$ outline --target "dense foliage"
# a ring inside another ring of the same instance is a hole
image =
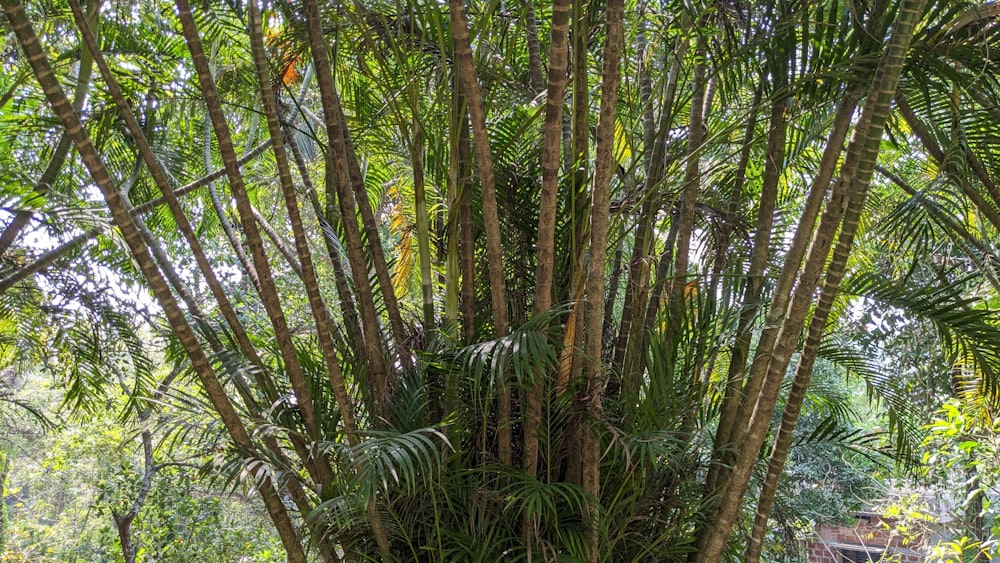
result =
[[[4,10],[0,110],[0,415],[25,423],[24,397],[12,392],[24,376],[52,378],[68,421],[41,465],[89,460],[99,494],[86,505],[107,517],[124,560],[193,560],[212,553],[265,558],[273,539],[251,523],[190,553],[168,543],[187,513],[203,526],[221,526],[245,507],[244,494],[265,514],[289,561],[400,560],[758,561],[765,549],[781,555],[814,517],[793,516],[797,493],[823,483],[810,462],[843,471],[841,500],[871,485],[831,449],[839,446],[862,472],[919,466],[925,422],[948,396],[993,408],[1000,386],[1000,326],[996,308],[1000,192],[997,188],[998,6],[973,0],[588,1],[511,2],[318,1],[125,2],[0,0]],[[835,378],[865,386],[877,424],[864,420]]]

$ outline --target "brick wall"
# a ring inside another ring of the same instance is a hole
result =
[[[925,560],[917,545],[903,545],[899,536],[892,533],[888,522],[876,516],[861,516],[854,526],[843,526],[825,525],[820,527],[813,538],[807,542],[808,559],[810,563],[841,563],[840,548],[868,549],[872,552],[884,551],[887,556],[884,560],[902,563],[921,563]]]

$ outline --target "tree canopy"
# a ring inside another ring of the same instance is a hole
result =
[[[978,0],[586,1],[475,2],[252,0],[104,3],[99,0],[3,1],[0,112],[0,416],[21,417],[29,405],[8,392],[17,373],[43,371],[62,385],[64,405],[86,419],[135,428],[137,479],[125,502],[109,503],[125,561],[137,560],[145,537],[130,529],[162,470],[183,467],[195,449],[203,471],[226,483],[243,483],[266,512],[289,561],[758,561],[775,537],[768,530],[790,451],[833,442],[884,464],[918,466],[921,426],[948,396],[992,413],[1000,394],[999,256],[995,243],[1000,232],[1000,89],[998,5]],[[862,380],[884,427],[857,429],[844,398],[813,381],[813,372],[837,369]]]

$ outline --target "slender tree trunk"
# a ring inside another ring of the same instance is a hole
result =
[[[403,348],[406,334],[379,233],[379,224],[372,209],[364,179],[335,86],[330,79],[327,100],[339,117],[339,129],[342,136],[342,144],[331,144],[335,157],[346,159],[350,181],[358,211],[361,218],[368,249],[381,292],[396,350],[398,359],[405,364],[412,364],[408,354]],[[390,388],[395,385],[391,378],[388,383]],[[320,86],[326,83],[326,79],[320,79]],[[326,119],[326,108],[323,115]],[[342,147],[342,152],[337,151]]]
[[[572,0],[571,36],[573,88],[572,93],[572,178],[570,232],[569,280],[566,286],[567,296],[576,302],[583,295],[587,276],[584,261],[584,254],[589,226],[588,215],[588,202],[590,126],[589,118],[590,114],[588,54],[587,38],[589,33],[588,4],[585,0]],[[582,373],[582,355],[577,352],[583,349],[584,323],[583,307],[576,303],[568,319],[566,333],[574,338],[564,340],[565,369],[561,370],[557,390],[565,389],[569,379],[578,379]],[[569,436],[568,440],[578,440],[579,436]],[[577,448],[570,448],[571,453]],[[569,321],[574,323],[571,328]]]
[[[48,193],[61,171],[72,144],[70,136],[64,132],[60,136],[47,165],[36,183],[35,190],[38,195],[43,196]],[[72,105],[75,111],[79,113],[84,107],[90,89],[93,69],[93,52],[85,46],[81,50],[73,101]],[[29,210],[21,210],[16,212],[11,222],[0,234],[0,256],[3,256],[23,229],[27,226],[34,214]],[[102,0],[90,0],[87,4],[86,18],[91,28],[95,28],[98,20]]]
[[[497,337],[507,336],[510,330],[508,317],[506,288],[500,228],[494,180],[493,162],[486,124],[483,102],[474,62],[467,20],[465,12],[464,0],[449,0],[456,63],[461,69],[460,74],[463,92],[467,100],[482,192],[482,201],[494,326]],[[497,385],[498,403],[498,455],[500,463],[507,465],[512,463],[511,424],[511,397],[508,374],[503,373]]]
[[[468,122],[464,112],[460,119],[459,144],[457,148],[458,166],[457,188],[458,192],[460,253],[462,325],[462,334],[465,342],[470,343],[476,338],[476,311],[477,307],[476,284],[475,241],[471,189],[471,149]]]
[[[529,57],[529,79],[533,95],[537,96],[541,94],[545,87],[543,81],[543,66],[541,58],[541,49],[538,34],[536,17],[535,12],[534,0],[528,0],[524,3],[525,17],[526,39]],[[564,0],[557,0],[558,3]],[[554,11],[556,2],[553,5]]]
[[[602,354],[610,354],[608,343],[614,341],[613,323],[615,306],[621,282],[623,267],[624,244],[623,242],[618,245],[614,253],[611,264],[611,270],[608,293],[605,304],[604,319],[604,324],[602,330],[604,343],[604,350]],[[610,396],[616,394],[611,391],[609,381],[609,386],[606,390],[606,394]],[[610,377],[616,377],[613,371]]]
[[[926,0],[905,0],[900,7],[888,46],[876,72],[871,90],[839,177],[838,184],[822,217],[808,254],[793,297],[786,311],[769,310],[768,321],[781,321],[775,345],[757,354],[751,372],[762,370],[766,375],[738,453],[699,561],[703,563],[720,561],[736,518],[769,422],[772,415],[779,388],[806,315],[812,303],[814,291],[833,241],[833,236],[843,219],[842,231],[853,235],[862,211],[890,106],[916,25],[921,19]],[[851,213],[844,215],[849,202],[852,208]]]
[[[452,94],[449,100],[449,146],[447,180],[447,215],[444,226],[445,252],[445,304],[445,326],[450,330],[455,330],[459,323],[460,260],[459,253],[460,221],[459,217],[460,199],[459,181],[461,176],[459,151],[460,141],[460,130],[465,124],[465,116],[464,99],[461,95],[461,82],[459,78],[460,68],[456,65],[452,65],[452,74],[450,80]],[[463,319],[463,333],[467,330]]]
[[[83,17],[83,13],[76,0],[70,0],[70,5],[85,42],[95,54],[96,63],[138,149],[173,216],[177,225],[184,236],[209,287],[243,354],[256,369],[251,370],[259,389],[270,404],[278,400],[275,386],[238,318],[218,279],[207,260],[190,223],[177,201],[175,192],[170,189],[167,177],[151,149],[139,124],[131,110],[118,84],[105,61],[93,35]],[[312,477],[318,481],[320,476],[309,449],[301,438],[293,434],[289,438],[295,450]],[[234,369],[231,374],[251,415],[258,420],[262,418],[255,399],[249,391],[240,371]],[[166,276],[174,279],[173,283],[180,295],[185,296],[186,290],[172,269],[166,256],[160,251],[159,260]],[[290,485],[290,491],[298,506],[307,513],[310,506],[298,483],[293,481]],[[274,437],[265,437],[265,446],[280,460],[285,460],[285,456]],[[223,348],[207,325],[203,331],[209,339],[214,354],[222,354]],[[189,310],[199,323],[204,323],[204,319],[197,304],[188,296],[186,300]],[[150,250],[155,253],[159,251],[152,236],[146,235]],[[326,540],[320,540],[319,544],[325,553],[332,553]],[[141,220],[136,218],[136,226],[142,234],[145,228]],[[135,217],[134,209],[130,214]],[[127,198],[123,198],[128,207]]]
[[[737,342],[731,360],[728,376],[727,392],[729,403],[725,399],[717,439],[723,453],[732,447],[733,428],[746,423],[740,416],[737,394],[741,383],[751,339],[750,329],[759,309],[770,252],[774,218],[780,178],[783,170],[786,130],[786,97],[772,101],[771,107],[764,174],[758,206],[758,216],[751,250],[743,301],[744,307],[737,328]],[[718,473],[730,459],[724,455],[723,465],[714,465],[710,471],[706,482],[708,491],[714,490],[717,484]],[[755,396],[756,390],[751,388],[746,391],[748,396]],[[815,198],[818,204],[821,198]]]
[[[724,271],[730,259],[733,232],[737,225],[739,209],[743,198],[742,192],[747,178],[747,169],[754,140],[763,89],[759,84],[756,89],[747,120],[747,125],[744,135],[742,148],[735,172],[735,176],[728,204],[725,211],[725,219],[722,225],[709,279],[708,295],[714,298],[707,302],[712,308],[707,314],[707,318],[713,318],[717,307],[729,307],[732,303],[732,292],[728,290],[720,296]],[[710,355],[705,372],[706,376],[712,374],[721,347],[717,347]],[[724,404],[726,400],[725,395],[729,392],[730,386],[727,382],[723,388]],[[721,300],[717,303],[714,297],[719,295]],[[710,471],[714,470],[717,466],[711,466]]]
[[[298,359],[263,244],[241,173],[220,98],[199,36],[188,0],[177,0],[176,4],[185,39],[192,57],[229,181],[230,189],[235,199],[237,208],[261,287],[262,301],[270,321],[279,350],[307,430],[315,439],[320,437],[320,425],[317,418],[310,388]],[[326,475],[323,481],[330,479],[333,475]]]
[[[845,96],[839,105],[833,121],[832,130],[822,156],[818,170],[803,208],[791,246],[786,257],[783,273],[776,288],[771,294],[770,307],[776,310],[784,310],[794,281],[794,274],[800,266],[821,208],[827,188],[835,172],[859,97],[852,88]],[[738,427],[746,427],[740,412],[745,412],[743,404],[755,397],[760,385],[759,381],[749,381],[744,385],[743,380],[753,334],[751,328],[760,309],[760,277],[764,272],[750,268],[743,301],[744,305],[737,328],[737,339],[732,351],[718,430],[716,436],[716,444],[724,450],[732,448]],[[718,487],[720,466],[716,463],[710,469],[706,483],[706,490],[710,495]]]
[[[0,0],[5,13],[52,110],[60,120],[74,143],[86,167],[102,193],[114,219],[143,275],[147,280],[173,331],[190,358],[193,370],[199,377],[205,391],[234,442],[244,456],[253,456],[253,444],[188,323],[155,264],[111,177],[78,117],[59,85],[23,7],[15,0]],[[255,482],[288,555],[289,560],[298,563],[306,560],[295,529],[269,478],[263,474],[259,465],[247,469],[257,478]]]
[[[622,380],[627,380],[631,377],[624,369],[626,353],[630,337],[634,335],[633,322],[637,320],[636,311],[644,308],[643,294],[648,288],[650,274],[649,259],[652,249],[652,241],[658,202],[654,202],[648,190],[643,198],[635,229],[635,237],[631,256],[627,266],[628,278],[620,323],[612,357],[612,371],[621,374]],[[642,326],[641,318],[636,324]]]
[[[754,520],[745,555],[746,563],[757,563],[760,557],[768,519],[777,490],[777,485],[794,437],[794,432],[834,301],[845,272],[855,232],[846,226],[858,224],[863,205],[855,200],[864,196],[863,190],[853,192],[843,221],[844,227],[840,232],[832,258],[827,270],[818,302],[813,313],[783,413],[778,433],[772,448],[761,492],[759,496]]]
[[[353,403],[347,389],[341,372],[335,343],[331,332],[332,320],[321,295],[305,231],[303,227],[290,167],[284,145],[284,137],[278,114],[278,110],[268,69],[268,59],[265,49],[261,17],[255,0],[250,0],[248,7],[252,52],[265,116],[273,147],[280,183],[294,238],[297,257],[301,267],[302,277],[331,388],[336,399],[347,442],[352,446],[357,446],[360,439]],[[374,536],[384,559],[391,558],[388,534],[373,499],[367,499],[367,511]],[[329,483],[324,483],[324,488],[329,487]]]
[[[355,211],[352,173],[348,155],[348,134],[342,127],[340,106],[327,51],[328,45],[323,32],[317,0],[304,0],[303,6],[322,104],[329,145],[326,156],[327,174],[328,181],[333,181],[341,214],[347,253],[353,276],[364,336],[368,375],[374,385],[379,416],[387,416],[392,384],[382,347],[382,337],[379,330],[378,317],[363,251],[363,245]],[[369,239],[370,244],[378,239]]]
[[[616,164],[613,153],[618,91],[621,73],[620,67],[624,43],[623,23],[624,17],[624,0],[608,0],[601,101],[596,139],[595,175],[591,201],[590,251],[585,300],[585,326],[584,393],[580,405],[584,414],[582,438],[582,478],[584,489],[595,498],[595,505],[589,508],[585,517],[585,536],[588,548],[588,560],[594,563],[598,560],[598,536],[600,497],[600,436],[598,429],[602,415],[602,399],[603,391],[601,357],[603,316],[605,292],[605,265],[610,209],[610,183]]]
[[[272,224],[265,218],[255,206],[251,206],[251,210],[255,220],[260,228],[275,248],[295,274],[301,279],[304,277],[303,268],[289,244],[287,240],[279,234]]]
[[[431,258],[430,247],[430,231],[427,207],[423,160],[424,147],[422,126],[415,115],[413,121],[413,128],[411,146],[411,160],[413,171],[415,208],[419,258],[420,262],[421,288],[424,330],[429,331],[435,327],[435,317]]]
[[[0,459],[2,459],[2,464],[0,464],[0,549],[4,548],[7,535],[8,523],[6,519],[7,511],[5,507],[4,500],[6,492],[6,484],[10,469],[10,454],[4,450],[0,450]]]
[[[632,373],[641,367],[645,346],[645,317],[641,314],[648,308],[650,268],[649,262],[655,246],[652,242],[655,222],[661,205],[656,191],[663,178],[666,165],[666,135],[675,114],[673,109],[683,61],[689,47],[689,39],[686,35],[679,38],[673,52],[660,107],[660,116],[658,126],[652,126],[651,98],[644,104],[650,107],[649,115],[644,118],[644,144],[647,155],[645,187],[635,237],[633,252],[627,269],[629,276],[618,334],[613,355],[613,369],[620,373],[623,381],[638,380],[640,375]]]
[[[133,516],[120,516],[115,514],[113,518],[119,538],[122,553],[125,563],[136,563],[136,547],[132,540],[131,529],[131,525],[133,521]]]
[[[537,253],[537,264],[535,278],[535,309],[537,314],[543,314],[551,308],[555,259],[555,235],[558,187],[561,163],[560,152],[564,98],[567,79],[570,0],[554,0],[553,5],[553,19],[551,29],[551,51],[549,56],[548,83],[542,153],[542,182],[539,209]],[[524,426],[524,465],[526,473],[532,476],[536,475],[538,456],[538,433],[541,424],[542,398],[546,391],[542,373],[534,373],[534,382],[526,397],[527,401]]]

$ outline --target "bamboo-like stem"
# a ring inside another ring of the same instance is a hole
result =
[[[857,227],[873,172],[890,106],[916,26],[922,16],[926,0],[904,0],[899,10],[889,43],[879,65],[867,100],[829,203],[824,212],[809,250],[793,296],[787,310],[769,311],[767,320],[780,328],[770,349],[758,350],[751,372],[765,373],[763,382],[733,465],[730,477],[720,499],[719,510],[712,522],[698,563],[715,563],[721,560],[729,535],[738,515],[740,505],[773,412],[781,382],[808,311],[812,304],[815,290],[838,228],[852,238]]]
[[[610,183],[616,163],[614,157],[614,136],[624,39],[623,23],[624,17],[624,0],[609,0],[607,10],[607,23],[602,74],[602,91],[596,139],[595,174],[591,199],[590,254],[587,277],[584,322],[586,329],[584,352],[584,393],[579,403],[584,416],[581,438],[582,483],[585,490],[597,500],[597,505],[589,507],[585,514],[585,534],[588,562],[597,563],[599,554],[598,534],[600,487],[600,437],[597,427],[601,418],[603,387],[601,364],[602,335],[605,289],[604,273],[610,213]]]
[[[329,211],[335,193],[341,216],[340,224],[343,229],[346,249],[357,298],[365,344],[364,354],[368,369],[367,374],[374,386],[379,416],[388,416],[388,408],[393,382],[382,346],[383,340],[379,325],[372,286],[368,274],[369,270],[365,259],[361,234],[357,221],[357,213],[355,205],[355,173],[363,184],[356,161],[350,162],[348,150],[349,138],[343,124],[339,98],[334,81],[318,5],[315,0],[305,0],[303,5],[312,56],[320,92],[329,146],[325,156],[327,171],[327,202]],[[362,194],[367,204],[367,196],[361,185]],[[370,239],[369,243],[374,243],[377,239]],[[391,284],[388,288],[390,295],[392,291]]]
[[[72,146],[72,139],[63,131],[46,166],[36,183],[35,192],[42,197],[49,192],[52,184],[59,175]],[[85,105],[92,81],[94,54],[85,44],[81,50],[76,83],[72,105],[75,111],[79,113]],[[21,210],[16,212],[12,220],[0,235],[0,256],[3,256],[35,214],[30,210]],[[87,4],[87,9],[85,17],[91,28],[96,27],[102,0],[90,0]]]
[[[560,149],[562,133],[562,118],[567,77],[568,55],[568,40],[570,0],[554,0],[553,5],[553,18],[551,30],[551,51],[549,57],[548,80],[542,152],[542,183],[539,207],[537,257],[535,281],[535,311],[540,314],[550,310],[552,303],[552,289],[555,258],[555,237],[558,185],[561,161]],[[539,433],[541,422],[542,395],[546,392],[542,373],[535,373],[533,382],[527,393],[524,419],[524,468],[528,474],[534,476],[537,470]]]
[[[499,218],[494,180],[494,169],[482,96],[476,73],[471,46],[471,40],[465,10],[464,0],[450,0],[449,3],[455,49],[456,64],[461,68],[460,76],[470,118],[481,187],[483,212],[494,328],[498,337],[507,336],[510,331]],[[508,374],[503,373],[497,383],[498,407],[498,457],[500,462],[507,465],[512,464],[511,423],[511,394]]]
[[[305,288],[328,378],[337,403],[347,442],[352,446],[359,444],[361,439],[352,401],[347,389],[340,367],[336,347],[331,331],[332,319],[322,297],[300,212],[288,157],[285,149],[284,132],[279,119],[276,98],[271,82],[264,42],[261,16],[255,0],[250,0],[248,6],[251,46],[263,107],[276,161],[281,189],[293,234],[296,254],[300,265],[300,274]],[[384,558],[389,555],[389,539],[379,513],[375,507],[375,499],[368,499],[367,511],[375,537]],[[324,487],[331,486],[324,482]]]
[[[94,182],[101,191],[111,213],[142,273],[147,280],[173,331],[189,356],[194,371],[232,439],[246,459],[253,455],[254,447],[251,439],[212,368],[197,339],[150,254],[122,198],[96,149],[57,80],[22,5],[15,0],[0,0],[5,14],[28,60],[52,110],[59,118],[76,147]],[[306,558],[294,527],[269,478],[258,465],[248,470],[257,478],[255,482],[288,555],[289,561],[304,562]]]

